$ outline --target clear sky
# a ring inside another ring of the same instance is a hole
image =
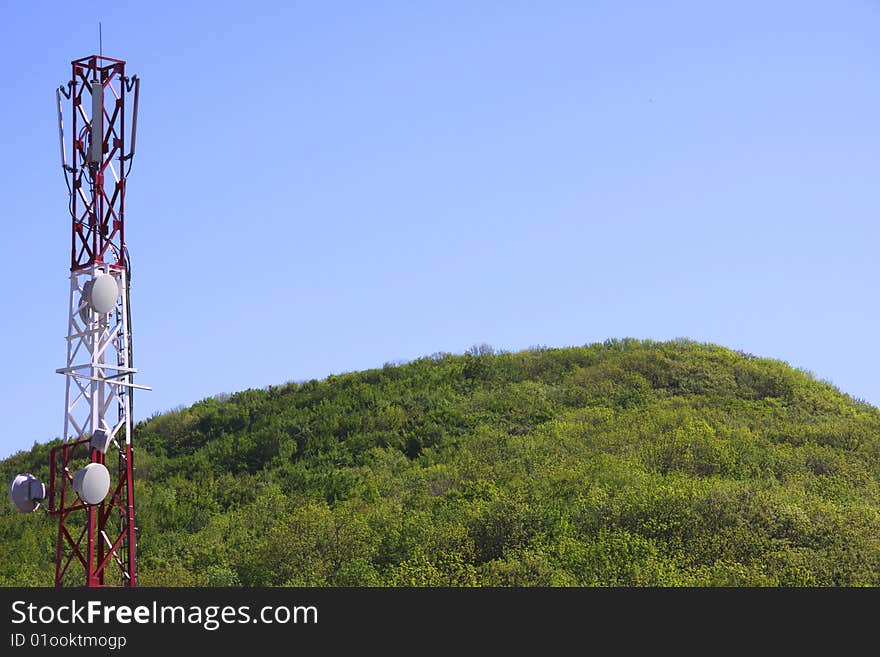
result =
[[[53,89],[70,79],[70,60],[98,52],[98,22],[103,23],[103,54],[128,61],[127,71],[142,78],[137,153],[128,183],[126,228],[133,273],[131,300],[137,382],[155,389],[135,395],[136,420],[219,393],[364,369],[444,351],[460,353],[479,342],[513,351],[536,345],[562,347],[626,336],[659,340],[688,337],[787,361],[870,403],[880,404],[877,279],[880,142],[880,2],[872,1],[461,2],[59,2],[6,0],[0,9],[0,50],[6,63],[0,117],[4,128],[2,268],[8,312],[0,327],[3,349],[0,457],[62,434],[65,349],[70,243],[67,195],[59,161]]]

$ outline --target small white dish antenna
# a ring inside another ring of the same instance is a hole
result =
[[[103,464],[97,463],[90,463],[75,473],[72,484],[74,489],[82,500],[86,503],[92,505],[98,504],[103,501],[109,491],[110,485],[110,475],[108,470]]]
[[[36,510],[40,506],[40,501],[46,497],[46,493],[45,486],[35,477],[29,473],[24,473],[16,476],[12,481],[10,487],[10,498],[13,506],[21,513],[30,513]]]
[[[87,297],[90,305],[94,311],[100,314],[105,314],[110,312],[115,306],[120,293],[118,284],[115,278],[108,274],[98,273],[92,281],[88,288],[84,285],[84,293]]]

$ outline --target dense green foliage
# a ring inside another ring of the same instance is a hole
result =
[[[152,418],[135,427],[140,577],[142,585],[474,586],[879,585],[880,573],[880,411],[787,364],[685,340],[662,343],[626,339],[581,347],[496,354],[484,346],[459,356],[440,354],[406,364],[214,398]],[[5,504],[0,516],[0,585],[47,585],[52,582],[55,523],[41,512],[22,517]],[[47,446],[39,444],[0,463],[4,479],[24,470],[46,477]]]

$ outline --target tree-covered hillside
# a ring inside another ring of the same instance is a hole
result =
[[[135,431],[140,583],[144,585],[472,586],[879,585],[880,576],[880,411],[780,362],[685,340],[662,343],[625,339],[579,347],[496,354],[482,347],[463,355],[440,354],[406,364],[207,399],[138,424]],[[20,516],[6,502],[0,515],[0,585],[51,585],[56,525],[44,512]],[[37,445],[0,463],[5,482],[22,470],[47,478],[48,446]]]

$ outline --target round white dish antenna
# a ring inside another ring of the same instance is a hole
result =
[[[115,278],[108,274],[98,273],[92,281],[90,286],[87,291],[87,297],[90,305],[98,314],[105,314],[110,312],[115,306],[120,293],[118,284]],[[86,289],[84,285],[84,293]]]
[[[24,473],[16,476],[12,481],[10,487],[10,498],[13,506],[21,513],[29,513],[34,511],[40,506],[40,500],[45,499],[45,486],[35,477],[29,473]]]
[[[75,473],[72,484],[74,489],[85,503],[93,505],[98,504],[104,499],[109,491],[110,485],[110,475],[108,470],[103,464],[97,463],[90,463]]]

